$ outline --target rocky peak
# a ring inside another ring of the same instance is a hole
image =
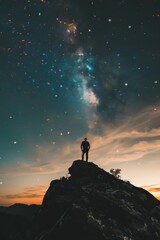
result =
[[[114,178],[109,174],[92,162],[88,162],[80,160],[75,160],[72,165],[69,169],[69,174],[71,175],[71,179],[87,178],[91,180],[94,180],[92,179],[97,178],[103,176],[107,176],[113,180]]]

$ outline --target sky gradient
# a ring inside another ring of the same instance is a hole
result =
[[[83,139],[87,137],[91,145],[88,159],[107,171],[113,168],[122,168],[122,179],[130,181],[134,185],[145,188],[160,199],[160,92],[160,49],[159,45],[160,37],[160,2],[156,0],[97,0],[93,1],[53,0],[7,0],[0,4],[0,60],[1,64],[0,81],[1,115],[0,134],[0,205],[10,205],[17,202],[26,203],[41,203],[44,194],[48,187],[51,180],[64,176],[68,176],[68,169],[74,160],[81,159],[80,145]]]

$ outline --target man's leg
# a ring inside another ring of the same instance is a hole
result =
[[[82,151],[82,160],[84,160],[84,153],[86,152]]]
[[[86,151],[86,162],[88,162],[88,151]]]

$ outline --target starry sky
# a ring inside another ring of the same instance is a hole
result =
[[[1,65],[0,78],[0,136],[0,205],[10,205],[17,202],[26,203],[41,203],[44,194],[51,180],[64,176],[68,176],[68,169],[74,160],[81,159],[80,143],[86,136],[91,144],[89,160],[108,171],[112,168],[122,168],[122,179],[128,180],[134,185],[143,187],[160,199],[160,192],[160,99],[160,0],[154,0],[58,0],[6,0],[1,2],[0,13],[0,61]]]

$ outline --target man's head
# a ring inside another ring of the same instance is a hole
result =
[[[85,141],[87,141],[87,138],[84,138]]]

